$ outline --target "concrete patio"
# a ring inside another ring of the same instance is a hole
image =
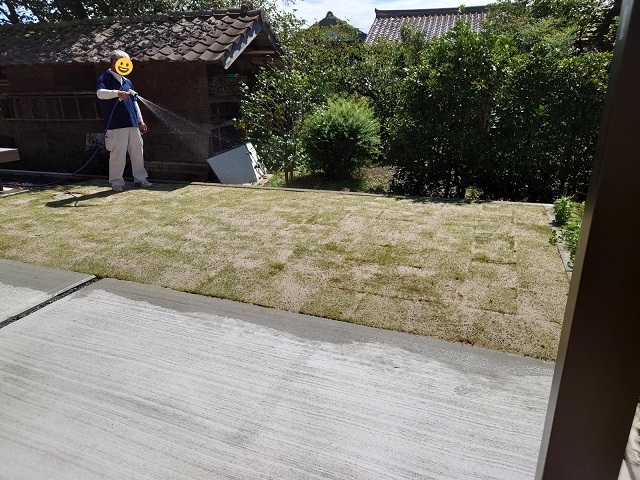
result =
[[[533,479],[553,372],[550,363],[397,333],[110,279],[93,282],[91,276],[0,260],[0,433],[0,461],[3,478],[91,479],[95,478],[178,479],[226,478],[475,479]],[[20,313],[52,298],[53,302],[22,317]]]

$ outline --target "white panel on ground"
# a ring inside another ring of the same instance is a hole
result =
[[[20,160],[18,149],[14,148],[0,148],[0,163],[11,162]]]
[[[217,154],[207,160],[221,183],[226,184],[246,184],[255,182],[268,173],[259,158],[256,151],[251,143],[248,143]]]

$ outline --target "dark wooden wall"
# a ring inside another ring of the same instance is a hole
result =
[[[93,65],[59,66],[16,66],[3,68],[6,78],[0,98],[4,115],[18,117],[0,121],[0,137],[18,147],[22,161],[11,164],[11,168],[26,168],[38,170],[66,172],[78,167],[87,157],[85,146],[87,133],[100,131],[102,123],[96,109],[95,92],[95,70]],[[9,101],[12,109],[6,108]],[[10,109],[13,115],[8,115]]]
[[[207,159],[215,149],[212,144],[211,126],[223,120],[212,118],[210,102],[240,101],[239,77],[201,62],[134,62],[134,69],[129,77],[138,93],[146,100],[156,105],[159,110],[149,109],[143,100],[141,109],[149,130],[145,138],[145,159],[151,178],[204,180],[209,170]],[[108,68],[107,63],[92,65],[28,66],[5,67],[6,80],[3,90],[5,98],[12,98],[12,105],[16,106],[18,118],[0,122],[0,137],[12,138],[19,148],[21,157],[30,167],[48,171],[67,171],[88,154],[85,150],[86,135],[90,133],[103,133],[103,125],[99,114],[91,118],[92,103],[98,104],[94,91],[96,78]],[[78,105],[79,114],[52,113],[51,104],[64,106],[74,103]],[[32,118],[24,118],[24,111],[32,111]]]
[[[145,159],[151,177],[202,180],[206,178],[209,167],[206,161],[209,156],[209,140],[210,134],[208,85],[206,64],[198,62],[136,62],[130,77],[136,91],[146,100],[154,103],[160,110],[159,115],[142,101],[141,110],[149,129],[148,133],[145,137]]]

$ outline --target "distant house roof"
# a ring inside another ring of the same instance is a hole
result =
[[[108,18],[50,23],[42,23],[0,26],[0,66],[17,65],[88,63],[108,60],[110,52],[115,49],[125,50],[134,60],[141,61],[165,60],[172,61],[200,61],[208,63],[220,63],[227,69],[241,53],[253,51],[265,54],[281,52],[263,9],[251,10],[243,9],[182,12],[138,17]]]
[[[328,11],[326,15],[323,19],[318,22],[318,26],[319,25],[323,27],[337,25],[339,21],[340,22],[344,23],[345,22],[341,20],[336,17],[335,16],[332,11]]]
[[[487,17],[486,6],[477,6],[475,7],[466,7],[464,13],[460,13],[458,8],[419,9],[407,10],[375,10],[376,16],[364,43],[373,43],[377,40],[400,40],[400,30],[403,25],[412,25],[419,31],[423,32],[428,39],[441,36],[453,27],[457,21],[468,21],[474,30],[480,31],[482,27],[482,21]]]
[[[358,38],[360,42],[365,42],[366,34],[355,27],[354,27],[347,22],[343,20],[339,19],[330,11],[328,11],[325,17],[317,23],[320,27],[329,27],[339,25],[350,27],[353,31],[358,33]]]

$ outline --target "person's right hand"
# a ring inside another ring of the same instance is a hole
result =
[[[129,92],[125,91],[118,91],[118,99],[121,100],[125,100],[130,96]]]

